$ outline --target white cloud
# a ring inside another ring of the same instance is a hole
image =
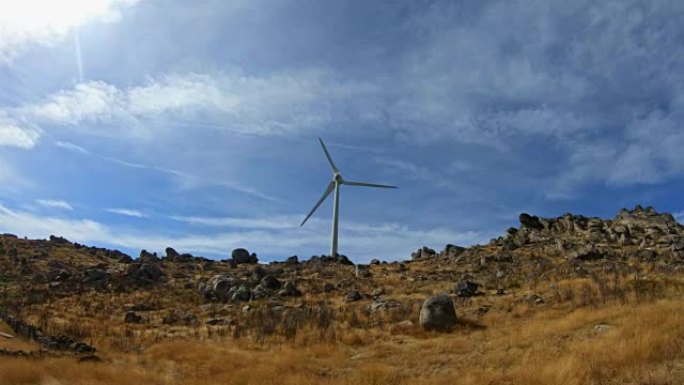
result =
[[[121,215],[126,216],[140,218],[147,218],[148,216],[140,211],[139,210],[120,208],[110,208],[105,210],[106,211],[112,213]]]
[[[66,38],[72,29],[93,21],[106,22],[117,22],[121,16],[120,11],[123,7],[134,5],[139,0],[63,0],[59,1],[47,0],[24,0],[20,1],[6,0],[0,0],[0,63],[9,63],[33,46],[52,46]]]
[[[20,108],[17,114],[39,122],[45,122],[74,125],[87,120],[94,121],[111,119],[119,111],[121,100],[120,92],[116,87],[103,82],[93,81],[76,85],[73,90],[63,90],[49,96],[41,103]]]
[[[4,120],[0,119],[0,146],[4,146],[15,147],[28,150],[34,147],[37,143],[41,135],[41,130],[23,127],[18,124],[9,120]]]
[[[89,122],[108,123],[125,121],[124,127],[117,126],[116,136],[126,135],[136,139],[143,137],[155,138],[153,133],[169,132],[169,125],[182,124],[254,135],[276,135],[318,129],[332,120],[333,110],[341,104],[357,103],[359,107],[369,105],[368,98],[364,104],[356,98],[374,92],[373,85],[350,82],[341,82],[329,71],[314,68],[282,73],[276,73],[264,76],[247,76],[235,71],[212,75],[191,73],[180,75],[169,75],[151,79],[144,85],[122,89],[101,81],[92,81],[79,84],[72,89],[60,91],[48,96],[42,101],[5,111],[10,116],[39,124],[57,124],[89,134],[109,136],[115,135],[107,130],[82,129],[79,125]]]
[[[46,238],[50,235],[61,235],[76,240],[104,241],[109,235],[109,231],[106,226],[90,220],[74,220],[40,216],[26,212],[14,212],[0,204],[0,226],[4,232],[14,233],[34,238]]]
[[[62,200],[40,199],[39,199],[35,202],[42,206],[50,208],[64,209],[65,210],[72,211],[73,207],[68,203]]]
[[[235,247],[245,247],[260,254],[287,256],[294,254],[308,257],[307,253],[317,254],[326,253],[329,247],[329,223],[315,218],[303,228],[271,225],[283,221],[283,217],[255,219],[220,219],[244,227],[235,231],[214,233],[204,231],[200,234],[161,235],[150,232],[131,231],[124,228],[111,228],[103,224],[87,219],[69,219],[41,216],[28,212],[14,211],[0,205],[0,230],[34,238],[45,238],[52,234],[59,235],[80,243],[98,243],[133,249],[162,250],[169,245],[179,250],[197,253],[210,253],[216,255],[226,255]],[[424,244],[439,248],[448,242],[465,245],[488,240],[490,235],[471,231],[456,232],[442,228],[419,230],[396,224],[385,224],[375,225],[347,223],[342,226],[340,234],[341,251],[357,261],[362,262],[374,257],[390,259],[408,259],[411,252]]]

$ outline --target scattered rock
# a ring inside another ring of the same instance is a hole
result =
[[[456,325],[457,319],[453,302],[450,297],[445,294],[441,294],[428,298],[423,303],[420,312],[419,321],[420,325],[424,330],[447,331],[451,330]]]
[[[452,291],[460,297],[471,297],[477,294],[478,289],[480,284],[465,280],[460,280],[456,285]]]
[[[355,290],[354,290],[347,292],[347,294],[345,296],[345,302],[353,302],[361,300],[363,298],[361,294],[357,291]]]
[[[278,292],[278,295],[282,297],[298,297],[302,295],[302,293],[296,286],[296,282],[292,280],[285,282],[284,286],[283,284],[283,289]]]
[[[231,256],[232,260],[238,265],[243,264],[254,264],[258,263],[258,259],[255,253],[250,254],[246,249],[241,248],[237,248],[232,251]]]
[[[277,290],[281,288],[281,282],[275,277],[271,275],[266,275],[261,279],[260,284],[261,285],[265,288],[271,290]]]
[[[251,272],[251,276],[254,281],[261,281],[261,279],[265,277],[267,273],[266,273],[265,269],[261,266],[258,265],[253,268]]]
[[[422,248],[411,254],[412,261],[413,260],[420,260],[429,258],[433,257],[437,254],[435,250],[430,248],[426,246],[423,246]]]
[[[131,324],[139,324],[143,322],[143,317],[136,313],[132,311],[130,311],[125,314],[124,323]]]
[[[156,284],[165,281],[165,275],[161,268],[155,264],[147,263],[135,263],[130,265],[127,275],[128,280],[135,285],[144,286]]]
[[[519,217],[519,221],[520,221],[522,227],[525,227],[531,229],[539,230],[544,228],[538,217],[529,215],[530,214],[525,213],[521,213]]]
[[[598,333],[602,333],[612,329],[612,326],[605,324],[599,324],[594,326],[594,331]]]
[[[446,244],[445,248],[440,254],[441,256],[453,258],[457,257],[463,253],[466,249],[465,248],[450,244]]]
[[[241,285],[233,294],[231,299],[234,301],[239,301],[246,302],[250,300],[251,298],[251,292],[248,287],[244,286],[246,285]]]

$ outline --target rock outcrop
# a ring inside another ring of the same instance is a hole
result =
[[[657,212],[651,207],[645,208],[637,206],[632,210],[622,209],[614,219],[609,220],[566,213],[558,218],[541,218],[524,213],[519,216],[520,227],[508,229],[507,234],[492,241],[492,244],[507,250],[536,247],[547,252],[554,251],[564,257],[581,260],[593,260],[616,256],[620,257],[634,255],[637,250],[652,250],[659,256],[668,259],[684,259],[684,227],[678,223],[671,214]]]

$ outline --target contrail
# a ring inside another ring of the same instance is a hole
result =
[[[82,59],[80,40],[78,33],[78,31],[74,31],[74,37],[76,54],[76,58],[78,67],[79,81],[81,84],[84,80],[83,66]]]

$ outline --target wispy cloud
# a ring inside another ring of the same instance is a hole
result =
[[[51,208],[63,209],[64,210],[73,211],[73,207],[68,203],[67,202],[62,200],[42,199],[38,199],[37,198],[36,203],[44,207]]]
[[[374,85],[339,81],[334,72],[322,69],[310,68],[292,72],[276,73],[260,77],[244,75],[239,71],[211,74],[199,74],[193,73],[166,75],[151,79],[145,85],[123,88],[101,81],[90,81],[48,96],[41,101],[5,111],[9,115],[39,124],[57,124],[77,130],[79,125],[84,122],[149,121],[164,121],[208,119],[210,124],[197,126],[240,133],[258,135],[279,135],[317,129],[331,120],[331,110],[336,103],[348,104],[360,96],[374,91]],[[119,133],[129,135],[134,138],[151,135],[151,130],[167,130],[166,125],[136,124]],[[79,131],[94,135],[110,135],[105,131]]]
[[[91,152],[84,148],[80,146],[70,142],[61,141],[57,141],[53,144],[57,147],[65,149],[74,152],[86,155],[91,154]]]
[[[138,210],[121,208],[109,208],[105,210],[105,211],[116,214],[130,217],[143,218],[148,218],[148,215],[147,215],[142,212]]]
[[[94,155],[105,161],[129,168],[138,169],[150,170],[165,174],[174,177],[182,188],[190,189],[202,186],[214,186],[223,187],[265,200],[275,202],[284,202],[282,199],[265,193],[253,187],[237,182],[218,180],[203,178],[193,174],[169,168],[133,162],[113,157],[95,154],[89,150],[69,142],[57,141],[55,146],[86,155]]]
[[[379,158],[375,161],[382,165],[388,166],[396,171],[405,178],[423,183],[427,186],[436,186],[442,188],[454,189],[459,188],[449,176],[420,165],[405,160],[386,158]]]
[[[300,216],[291,216],[278,216],[266,218],[250,218],[228,217],[207,217],[185,216],[171,216],[170,218],[177,221],[185,222],[190,224],[216,227],[235,228],[258,229],[291,229],[299,227],[299,224],[303,218]]]

